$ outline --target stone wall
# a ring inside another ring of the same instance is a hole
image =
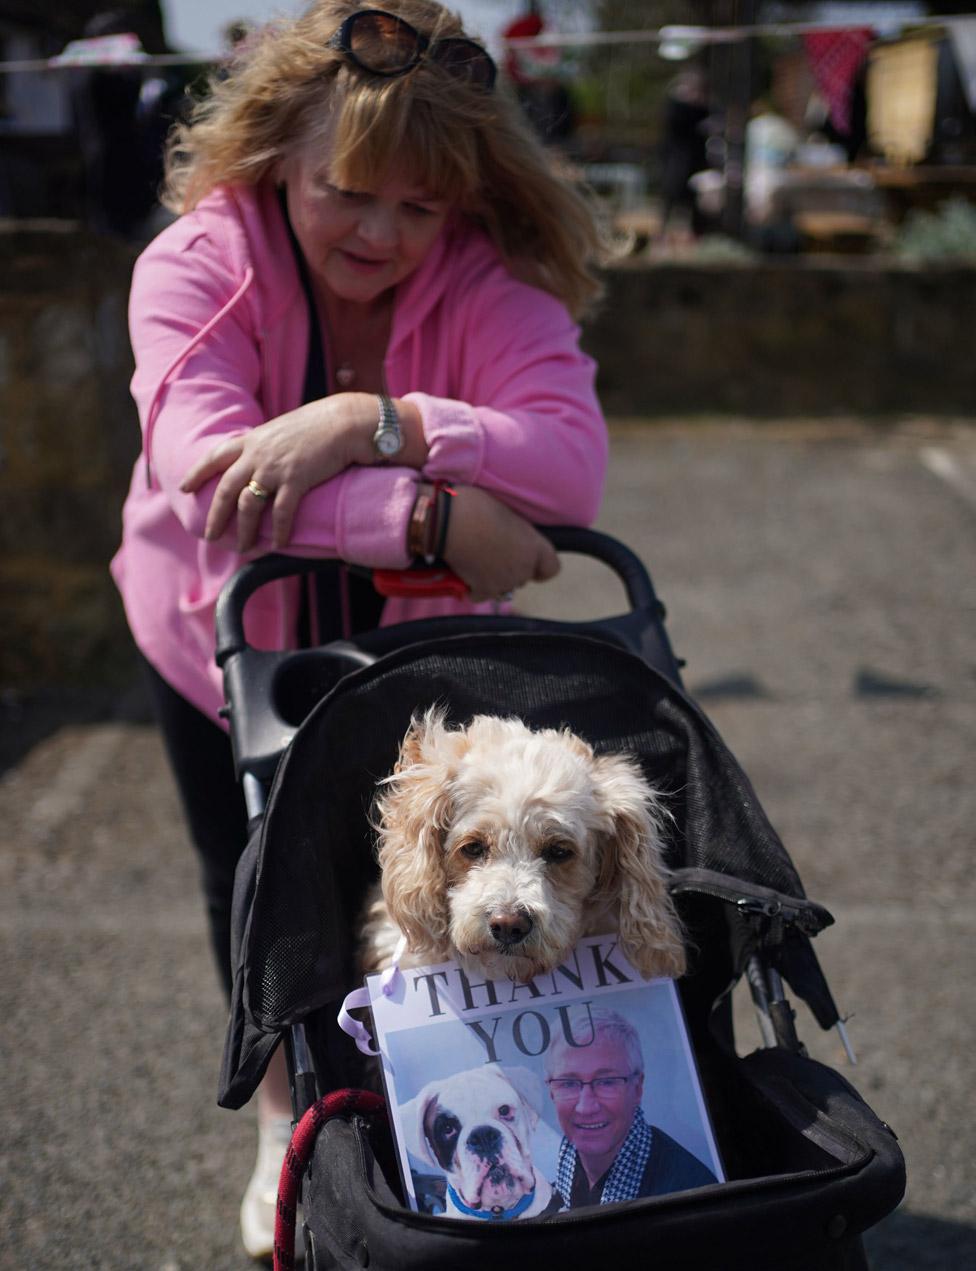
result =
[[[602,310],[584,340],[600,366],[599,386],[605,409],[611,414],[729,413],[753,417],[825,414],[976,414],[976,359],[973,352],[973,315],[976,304],[976,268],[886,266],[857,258],[829,263],[814,258],[743,266],[629,266],[613,270]]]
[[[93,677],[105,681],[132,668],[121,609],[105,567],[118,542],[121,504],[138,443],[138,424],[128,391],[131,363],[126,330],[126,301],[134,251],[122,244],[80,233],[65,223],[34,223],[0,227],[0,505],[5,513],[0,520],[0,687],[21,690],[52,684],[82,685]]]
[[[131,367],[124,312],[134,249],[58,223],[0,223],[0,541],[0,689],[105,683],[131,674],[132,657],[119,602],[106,568],[119,538],[120,510],[138,447],[138,426],[128,390]],[[975,270],[909,270],[846,261],[841,264],[788,262],[745,267],[625,266],[609,274],[607,301],[584,341],[600,363],[600,390],[608,414],[628,416],[727,412],[744,416],[908,412],[976,414],[976,359],[972,347]]]

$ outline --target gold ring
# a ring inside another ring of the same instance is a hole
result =
[[[263,501],[267,501],[271,496],[271,492],[266,489],[255,480],[251,479],[247,484],[246,489],[257,498]]]

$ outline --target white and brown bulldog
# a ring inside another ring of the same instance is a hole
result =
[[[445,1216],[498,1220],[538,1217],[556,1212],[561,1206],[559,1195],[532,1164],[531,1133],[537,1124],[542,1093],[540,1080],[526,1068],[488,1064],[428,1084],[402,1110],[410,1153],[443,1171],[447,1178],[447,1206]]]

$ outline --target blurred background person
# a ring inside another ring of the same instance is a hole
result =
[[[677,212],[681,212],[683,224],[696,236],[704,231],[706,223],[698,208],[695,193],[690,178],[707,167],[706,149],[709,106],[706,74],[700,66],[689,66],[681,71],[670,84],[665,103],[661,154],[662,168],[661,180],[662,212],[661,231],[664,236],[673,228]]]

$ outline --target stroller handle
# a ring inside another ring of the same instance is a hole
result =
[[[337,566],[333,558],[309,558],[270,554],[245,564],[223,587],[216,605],[216,660],[223,673],[227,717],[238,777],[269,781],[279,758],[310,709],[343,678],[408,642],[486,629],[501,631],[570,632],[606,640],[633,653],[680,685],[680,670],[664,626],[665,611],[641,560],[623,543],[596,531],[571,527],[539,527],[558,552],[587,555],[607,565],[625,586],[629,612],[593,621],[570,622],[509,615],[470,615],[417,620],[370,631],[306,649],[275,651],[254,649],[246,640],[243,617],[247,600],[259,588],[278,579],[307,576]],[[461,582],[446,570],[438,569],[439,578]],[[417,571],[416,580],[423,586],[423,571]]]
[[[246,602],[256,590],[275,580],[312,573],[324,565],[333,563],[333,558],[309,558],[269,554],[246,564],[223,588],[216,607],[216,661],[221,667],[228,657],[247,648],[243,619]],[[618,576],[625,589],[629,607],[633,611],[649,610],[663,617],[663,608],[656,594],[650,577],[640,558],[620,541],[598,531],[570,526],[536,526],[559,553],[586,555],[605,564]]]

